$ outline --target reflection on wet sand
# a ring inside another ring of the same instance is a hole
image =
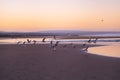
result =
[[[106,56],[115,57],[119,57],[120,59],[120,43],[116,43],[109,45],[105,46],[95,47],[89,48],[89,52],[93,54],[101,55]]]

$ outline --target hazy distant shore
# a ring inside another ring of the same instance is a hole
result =
[[[40,44],[32,45],[34,44],[26,45],[17,45],[13,44],[15,45],[0,45],[0,80],[120,80],[120,58],[117,58],[107,57],[95,55],[88,53],[82,52],[81,49],[84,48],[80,45],[74,45],[76,47],[73,47],[73,45],[69,45],[64,46],[64,44],[57,46],[57,47],[56,51],[55,51],[49,47],[51,46],[47,44]]]
[[[43,36],[48,37],[58,36],[56,37],[60,38],[91,38],[89,37],[96,38],[94,37],[103,38],[120,38],[120,32],[108,31],[78,31],[74,30],[76,31],[72,30],[74,31],[70,30],[72,31],[68,30],[58,30],[54,31],[48,31],[34,32],[0,32],[0,38],[24,38],[29,37],[27,38],[35,37],[39,37],[37,38],[41,37],[45,37]]]

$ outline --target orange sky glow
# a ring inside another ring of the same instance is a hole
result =
[[[0,31],[32,31],[51,30],[111,30],[120,31],[120,0],[0,0]]]

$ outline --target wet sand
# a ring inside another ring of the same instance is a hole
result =
[[[0,80],[120,80],[120,58],[116,58],[101,56],[96,55],[88,53],[81,52],[82,47],[77,45],[77,46],[74,47],[71,45],[64,46],[62,45],[57,46],[57,50],[55,51],[48,46],[50,45],[42,44],[38,44],[36,45],[0,45]]]

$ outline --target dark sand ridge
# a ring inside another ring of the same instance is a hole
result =
[[[45,45],[39,44],[41,45],[36,44],[38,45],[25,45],[27,46],[21,45],[0,45],[0,80],[120,80],[120,58],[116,58],[100,56],[87,53],[80,52],[81,46],[76,46],[78,47],[74,48],[70,45],[66,47],[63,47],[63,45],[60,45],[58,46],[56,51],[54,51],[48,46],[50,45]]]

